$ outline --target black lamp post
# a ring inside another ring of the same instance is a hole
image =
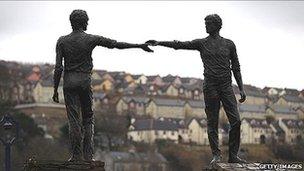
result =
[[[0,130],[1,134],[0,135],[0,139],[3,144],[5,147],[5,171],[11,171],[11,147],[14,142],[18,137],[19,131],[19,127],[18,123],[14,120],[10,114],[7,114],[3,116],[0,122]]]

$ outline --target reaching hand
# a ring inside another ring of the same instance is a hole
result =
[[[141,45],[141,49],[142,49],[147,52],[155,52],[153,50],[149,48],[147,43]]]
[[[148,44],[152,46],[156,46],[160,43],[158,41],[154,40],[150,40],[145,43]]]
[[[59,103],[58,92],[57,91],[55,92],[54,93],[52,98],[55,103]]]
[[[239,101],[241,103],[243,103],[246,99],[246,95],[244,91],[243,90],[241,91],[240,92],[241,99],[240,97]]]

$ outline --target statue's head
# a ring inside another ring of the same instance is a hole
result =
[[[87,30],[88,21],[89,19],[87,14],[86,11],[78,9],[77,10],[73,10],[73,11],[70,15],[70,19],[71,25],[73,30],[78,30],[80,29]]]
[[[205,17],[205,22],[206,32],[210,34],[212,34],[216,32],[219,32],[222,26],[222,20],[218,14],[210,14]]]

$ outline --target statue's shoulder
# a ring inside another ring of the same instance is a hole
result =
[[[70,39],[71,35],[72,34],[65,34],[67,35],[63,35],[58,38],[59,39],[57,40],[62,42],[66,40]]]
[[[205,38],[200,38],[196,39],[196,40],[202,43],[206,42],[208,40]]]
[[[99,36],[97,35],[87,33],[84,34],[87,36],[93,38]]]
[[[57,41],[58,45],[59,44],[63,43],[66,38],[66,35],[62,36],[60,36]]]
[[[208,37],[204,37],[204,38],[195,39],[201,43],[206,43],[208,39]]]
[[[233,41],[229,39],[225,38],[222,37],[223,41],[229,46],[235,46]]]
[[[87,33],[84,32],[85,35],[89,37],[95,38],[98,37],[96,38],[100,37],[102,37],[104,36],[95,34]]]
[[[206,42],[206,38],[197,38],[199,39],[194,39],[193,42],[201,44]]]
[[[103,36],[92,34],[86,33],[86,35],[85,36],[91,40],[95,40],[94,41],[99,39],[102,38],[103,38]]]

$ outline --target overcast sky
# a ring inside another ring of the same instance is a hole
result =
[[[149,39],[164,40],[179,40],[183,41],[206,37],[203,18],[208,14],[217,13],[222,17],[223,25],[220,35],[233,40],[237,48],[244,83],[262,87],[267,86],[295,88],[301,91],[304,87],[304,64],[303,54],[304,46],[304,2],[279,1],[275,2],[231,1],[200,2],[196,1],[169,1],[165,2],[157,1],[116,1],[112,2],[108,1],[99,2],[95,1],[85,2],[76,1],[58,2],[19,1],[13,2],[4,2],[0,1],[0,59],[5,60],[35,63],[42,62],[55,63],[55,45],[59,36],[71,33],[69,16],[73,9],[85,9],[90,17],[87,33],[100,35],[120,41],[135,43],[142,43]],[[101,47],[96,47],[93,53],[94,68],[112,71],[124,71],[134,74],[159,75],[164,76],[168,74],[190,77],[203,78],[203,65],[200,58],[199,52],[182,50],[177,51],[163,47],[152,47],[155,53],[147,53],[139,49],[115,50]]]

